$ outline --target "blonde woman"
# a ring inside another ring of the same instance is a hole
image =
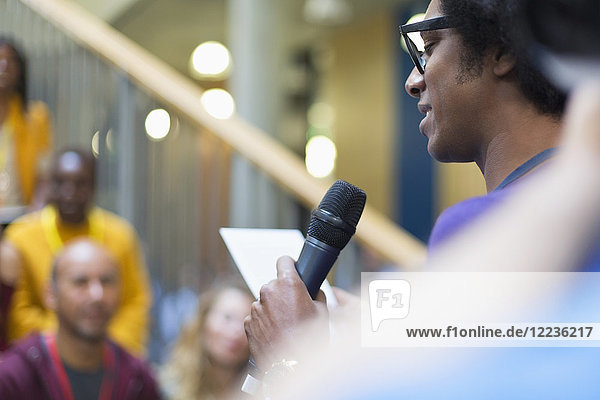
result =
[[[212,400],[225,399],[239,392],[249,356],[248,344],[244,330],[243,321],[250,311],[250,306],[253,300],[247,290],[233,285],[228,285],[213,289],[200,296],[197,314],[182,330],[167,362],[160,372],[160,381],[165,397],[171,400]]]

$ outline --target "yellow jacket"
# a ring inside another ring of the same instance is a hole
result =
[[[38,161],[40,157],[50,149],[51,143],[51,127],[49,113],[47,108],[43,102],[31,102],[28,107],[27,114],[24,113],[22,99],[16,94],[9,103],[9,108],[6,121],[13,130],[16,153],[16,159],[20,181],[22,195],[26,205],[31,202],[35,190]]]
[[[5,231],[4,238],[19,249],[23,266],[9,312],[8,339],[13,341],[35,330],[40,331],[56,328],[57,321],[53,312],[47,309],[44,303],[44,291],[51,278],[52,265],[55,251],[47,222],[43,217],[45,211],[50,205],[40,211],[28,214],[14,221]],[[135,231],[131,225],[120,217],[99,208],[94,208],[95,221],[100,221],[101,232],[96,239],[103,243],[120,264],[121,282],[122,286],[120,307],[109,325],[109,334],[111,338],[135,354],[143,356],[148,335],[149,312],[151,304],[151,295],[146,268]],[[57,217],[55,226],[60,240],[64,243],[78,236],[93,236],[88,221],[77,227],[62,224]]]

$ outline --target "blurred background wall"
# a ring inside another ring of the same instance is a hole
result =
[[[109,2],[98,0],[74,0],[107,21],[124,34],[205,88],[216,87],[231,89],[238,109],[244,109],[242,93],[237,97],[234,81],[258,79],[261,68],[254,67],[254,75],[243,74],[244,68],[253,68],[251,57],[244,56],[244,52],[256,53],[263,71],[269,72],[268,79],[251,95],[252,101],[272,110],[260,126],[303,157],[307,139],[316,134],[324,134],[334,141],[337,151],[334,175],[348,180],[365,189],[369,196],[369,203],[406,227],[424,241],[432,222],[441,210],[464,198],[484,193],[484,186],[475,165],[439,165],[430,161],[426,153],[426,142],[417,129],[419,118],[414,100],[404,93],[403,85],[411,64],[402,50],[397,27],[413,15],[426,9],[428,1],[394,0],[291,0],[279,1],[257,0],[121,0]],[[218,41],[233,50],[231,75],[221,80],[195,79],[190,71],[190,57],[195,47],[208,40]],[[333,122],[326,128],[311,126],[307,115],[312,104],[320,104],[322,113],[330,112]],[[264,43],[247,41],[240,50],[240,42],[252,31],[262,30],[262,39],[271,46],[264,50]],[[245,117],[253,121],[260,105]],[[403,150],[404,136],[413,136],[405,143],[411,147]],[[402,110],[408,110],[404,121]],[[246,221],[255,226],[257,221]]]

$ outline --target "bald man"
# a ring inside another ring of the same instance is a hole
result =
[[[147,400],[160,398],[155,382],[146,366],[119,346],[107,339],[108,328],[111,318],[118,310],[121,294],[117,262],[106,249],[96,242],[85,238],[75,240],[66,245],[56,258],[52,272],[52,278],[45,293],[46,306],[55,312],[58,320],[57,333],[35,334],[20,342],[5,354],[0,364],[0,392],[4,398],[52,399],[102,399]]]
[[[141,253],[136,232],[128,222],[113,214],[94,206],[93,201],[95,189],[95,160],[90,153],[75,149],[71,149],[59,153],[53,165],[50,186],[51,204],[39,211],[24,216],[13,223],[6,229],[2,244],[3,254],[12,254],[11,262],[4,262],[2,267],[17,271],[19,275],[8,318],[8,338],[13,341],[32,332],[56,328],[56,317],[46,306],[43,300],[43,291],[50,279],[53,258],[69,240],[82,237],[92,238],[105,246],[117,262],[122,295],[118,309],[109,327],[109,336],[118,343],[137,355],[144,354],[148,333],[149,310],[151,303],[151,297],[145,263]]]

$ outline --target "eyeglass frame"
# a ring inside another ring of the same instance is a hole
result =
[[[423,75],[425,71],[426,61],[422,56],[424,52],[418,50],[413,42],[408,35],[409,33],[429,31],[452,28],[456,27],[447,15],[428,19],[414,23],[401,25],[399,28],[407,48],[412,61],[419,72]]]

